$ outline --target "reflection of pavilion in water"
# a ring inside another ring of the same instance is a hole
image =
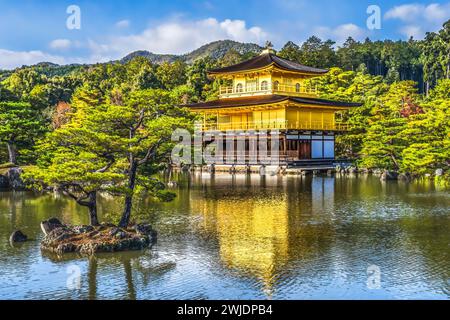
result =
[[[318,178],[304,180],[298,177],[290,179],[277,176],[241,175],[215,175],[213,180],[209,175],[202,174],[194,178],[200,180],[207,197],[191,199],[191,210],[195,213],[201,213],[204,219],[202,227],[208,232],[216,235],[218,239],[220,256],[224,265],[228,268],[236,270],[245,276],[256,277],[262,282],[262,289],[268,297],[272,296],[277,274],[292,257],[297,257],[308,254],[308,247],[299,247],[294,238],[302,235],[303,232],[310,233],[310,229],[300,225],[301,215],[309,215],[318,212],[328,211],[334,207],[334,179]],[[208,192],[213,187],[214,193],[213,198],[209,197]],[[311,240],[311,234],[307,234],[304,244]],[[279,192],[280,187],[291,192]],[[299,192],[293,194],[292,187]],[[312,235],[317,239],[321,235]]]

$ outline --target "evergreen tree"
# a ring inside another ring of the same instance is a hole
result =
[[[286,59],[291,61],[300,62],[301,60],[301,56],[300,47],[291,41],[288,41],[278,53],[278,57],[279,56]]]
[[[14,164],[18,164],[18,156],[21,153],[25,153],[30,151],[36,137],[46,130],[39,114],[38,110],[34,109],[29,103],[19,102],[0,102],[0,142],[6,145],[9,157],[8,158],[10,163]]]
[[[179,85],[185,84],[187,79],[186,78],[186,71],[187,65],[183,62],[178,60],[173,63],[166,62],[162,64],[158,67],[156,72],[156,76],[163,89],[170,90],[174,88]]]
[[[420,175],[428,173],[432,174],[435,169],[439,168],[448,170],[450,163],[450,80],[445,79],[439,82],[435,89],[431,91],[429,98],[422,106],[424,111],[409,115],[409,121],[402,133],[403,136],[408,137],[408,147],[403,150],[401,170]]]
[[[375,168],[392,169],[396,170],[400,169],[403,151],[407,145],[408,137],[402,134],[406,127],[407,123],[407,119],[401,115],[401,111],[407,98],[413,101],[417,99],[415,83],[408,81],[396,83],[392,85],[387,93],[376,102],[374,107],[371,112],[372,114],[368,121],[369,126],[363,141],[361,153],[362,157],[360,161],[361,165],[368,168]]]

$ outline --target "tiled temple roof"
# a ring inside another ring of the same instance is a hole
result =
[[[222,108],[244,107],[258,105],[272,104],[287,101],[304,104],[320,106],[355,107],[361,106],[361,103],[356,103],[337,101],[306,97],[297,97],[278,95],[266,95],[262,96],[258,96],[222,99],[206,102],[187,105],[185,106],[194,110]]]
[[[238,64],[223,68],[215,69],[209,71],[210,74],[217,74],[232,73],[241,72],[260,69],[267,67],[273,64],[280,69],[288,71],[307,73],[316,74],[324,74],[328,72],[328,70],[311,67],[307,66],[291,61],[285,59],[275,55],[271,53],[267,53],[258,56],[251,59]]]

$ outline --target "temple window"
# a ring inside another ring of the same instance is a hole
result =
[[[300,93],[301,89],[301,87],[300,83],[297,83],[295,87],[296,92],[299,93]]]
[[[273,84],[274,90],[279,90],[279,81],[275,81]]]
[[[261,86],[261,91],[267,91],[268,89],[268,82],[266,81],[262,81]]]
[[[243,85],[240,83],[236,85],[236,92],[241,93],[243,92]]]
[[[246,86],[246,91],[249,92],[253,92],[257,91],[257,81],[255,80],[250,80],[252,81],[247,81]]]

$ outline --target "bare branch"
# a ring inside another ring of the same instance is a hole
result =
[[[97,173],[103,173],[107,171],[115,162],[115,159],[112,157],[110,160],[110,161],[107,165],[100,169],[95,172]]]
[[[64,193],[70,197],[71,198],[75,200],[79,205],[86,206],[90,206],[90,202],[84,200],[88,198],[87,194],[82,197],[77,196],[70,191],[69,190],[67,187],[63,187],[64,189]]]
[[[164,140],[163,139],[159,139],[158,142],[149,148],[144,158],[138,161],[138,165],[141,165],[146,163],[151,157],[155,155],[158,147],[162,144]]]
[[[142,124],[145,118],[145,109],[141,109],[139,117],[137,124],[133,127],[132,128],[133,131],[136,131]]]

